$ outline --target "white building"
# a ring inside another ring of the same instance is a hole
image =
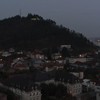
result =
[[[22,86],[21,89],[19,86],[18,88],[4,85],[1,86],[12,91],[14,94],[18,95],[20,99],[18,100],[41,100],[41,95],[42,97],[41,90],[39,89],[35,86],[36,87],[31,87],[31,89],[28,88],[27,90],[25,86],[22,90]]]
[[[41,91],[37,89],[32,89],[31,91],[27,91],[21,90],[17,88],[10,88],[11,91],[16,94],[20,96],[20,100],[41,100]]]
[[[57,81],[59,82],[57,83],[62,82],[60,83],[67,87],[67,93],[73,96],[76,96],[82,93],[82,84],[79,78],[70,73],[67,73],[65,77],[64,75],[64,78],[60,79],[62,81]]]
[[[88,91],[88,88],[90,88],[94,90],[95,89],[96,83],[91,81],[90,79],[84,79],[82,84],[86,86]]]
[[[67,93],[71,94],[72,96],[76,96],[82,93],[82,84],[80,83],[76,83],[72,84],[68,83],[67,86]]]

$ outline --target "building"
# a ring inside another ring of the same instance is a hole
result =
[[[76,96],[82,93],[82,84],[80,79],[72,74],[67,72],[68,73],[64,72],[66,73],[63,72],[64,75],[65,73],[64,77],[63,74],[59,79],[61,80],[57,80],[59,84],[59,82],[60,82],[66,86],[67,88],[67,93],[73,96]],[[59,77],[59,76],[58,75],[58,77]]]
[[[80,79],[83,79],[84,77],[84,72],[80,71],[81,72],[71,72],[71,73]]]
[[[15,69],[16,70],[29,70],[29,67],[27,63],[26,65],[26,61],[25,63],[24,59],[20,58],[18,58],[14,60],[13,61],[11,64],[11,68]]]
[[[72,96],[76,96],[82,93],[82,85],[80,79],[75,76],[71,74],[70,75],[66,84],[67,88],[67,93],[71,94]]]
[[[19,76],[15,76],[17,77],[12,77],[7,80],[4,82],[3,83],[3,87],[11,91],[16,95],[18,95],[20,99],[18,100],[41,100],[41,94],[42,96],[41,91],[39,87],[39,86],[29,79],[29,77],[26,77],[22,76],[24,77]],[[1,98],[0,100],[2,100]]]
[[[72,96],[76,96],[82,93],[82,84],[79,82],[75,83],[72,83],[74,84],[68,83],[67,84],[67,93],[71,94]]]
[[[19,95],[20,96],[20,100],[41,100],[41,91],[38,89],[34,87],[33,86],[31,90],[29,89],[25,89],[26,87],[23,88],[23,90],[18,88],[11,88],[13,87],[9,88],[13,93]]]
[[[96,83],[91,81],[90,79],[83,79],[83,83],[82,84],[88,88],[86,89],[90,88],[94,90],[96,85]]]
[[[94,59],[92,58],[80,57],[76,58],[69,58],[69,63],[81,62],[82,63],[89,61],[92,61]]]

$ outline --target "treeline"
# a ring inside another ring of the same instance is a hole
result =
[[[61,24],[60,26],[56,25],[56,22],[49,19],[44,20],[41,16],[37,15],[28,14],[26,17],[22,17],[18,15],[10,18],[5,19],[0,21],[0,48],[7,48],[12,47],[24,49],[31,48],[41,48],[56,47],[62,44],[71,44],[74,49],[78,51],[79,50],[84,51],[94,49],[95,47],[89,40],[80,33],[78,33],[69,29],[64,27]]]

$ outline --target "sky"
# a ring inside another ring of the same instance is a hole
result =
[[[20,14],[20,10],[22,16],[26,16],[28,13],[37,14],[41,16],[45,19],[51,19],[55,21],[58,25],[62,25],[72,30],[74,30],[81,33],[87,37],[100,37],[100,4],[100,0],[0,0],[0,19],[2,19],[14,16]]]

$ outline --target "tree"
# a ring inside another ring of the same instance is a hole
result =
[[[51,82],[48,86],[49,96],[55,96],[56,90],[56,85],[52,83]]]
[[[41,92],[43,97],[45,97],[49,96],[48,89],[48,85],[44,83],[43,82],[40,86],[41,88]]]
[[[66,58],[64,57],[70,57],[70,55],[68,49],[65,47],[63,47],[61,51],[62,57]]]
[[[56,96],[57,98],[61,98],[65,96],[66,96],[67,92],[67,88],[62,84],[58,84],[57,87],[56,92]]]

